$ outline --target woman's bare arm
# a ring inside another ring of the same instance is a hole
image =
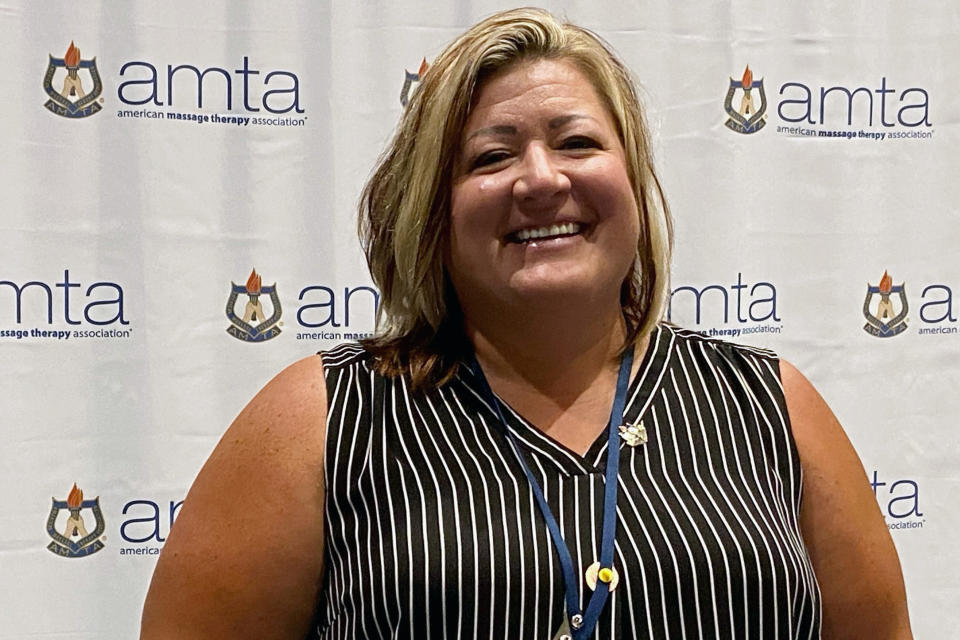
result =
[[[326,395],[321,358],[313,356],[293,364],[268,383],[244,409],[223,436],[193,484],[158,561],[146,599],[141,622],[141,640],[298,639],[304,637],[314,612],[323,566],[323,462],[326,413]]]
[[[838,421],[810,382],[791,365],[781,361],[781,375],[790,419],[804,474],[803,502],[801,512],[801,529],[821,588],[823,600],[823,639],[828,640],[869,638],[873,640],[911,640],[911,635],[903,577],[897,554],[860,460]]]

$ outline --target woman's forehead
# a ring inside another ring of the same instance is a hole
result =
[[[593,84],[573,62],[563,59],[538,59],[512,65],[485,79],[477,88],[471,110],[468,115],[464,135],[465,139],[471,136],[474,129],[486,120],[527,115],[532,111],[540,112],[554,118],[569,115],[563,112],[570,109],[588,116],[600,117],[599,112],[606,114],[606,109]]]

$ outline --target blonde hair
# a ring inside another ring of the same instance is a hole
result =
[[[570,61],[590,80],[612,116],[625,152],[627,170],[638,206],[640,233],[633,271],[622,287],[621,300],[628,327],[625,348],[640,341],[660,321],[669,299],[669,266],[672,241],[672,225],[662,189],[653,167],[648,135],[637,92],[627,69],[597,35],[579,26],[561,22],[545,10],[526,8],[497,13],[476,24],[445,48],[425,73],[408,104],[396,132],[363,190],[360,207],[360,235],[372,277],[381,292],[377,336],[363,341],[379,372],[390,376],[409,374],[413,388],[440,386],[455,374],[458,362],[469,352],[459,306],[443,265],[444,250],[448,239],[449,207],[453,166],[474,96],[486,77],[518,62],[546,58]]]

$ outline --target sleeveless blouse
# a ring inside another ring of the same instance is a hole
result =
[[[343,344],[323,354],[329,407],[325,457],[325,573],[310,639],[552,639],[564,616],[564,582],[555,549],[524,472],[477,380],[465,365],[449,383],[433,391],[411,393],[408,379],[383,377],[370,368],[370,356],[357,344]],[[798,526],[803,478],[790,427],[775,355],[767,350],[735,345],[665,324],[656,329],[628,391],[624,422],[644,424],[648,440],[633,447],[621,439],[614,565],[620,576],[592,635],[593,639],[807,639],[820,637],[820,591]],[[599,557],[607,437],[605,428],[584,457],[574,453],[503,404],[504,415],[557,520],[580,576],[581,607],[590,597],[582,572]]]

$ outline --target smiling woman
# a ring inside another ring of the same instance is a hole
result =
[[[620,289],[633,268],[639,234],[638,210],[616,125],[587,78],[574,65],[563,60],[540,59],[508,68],[488,78],[478,93],[466,123],[461,151],[455,162],[450,209],[450,244],[446,267],[467,323],[467,330],[488,333],[505,317],[512,318],[507,333],[515,333],[516,318],[543,326],[574,299],[592,314],[606,314],[609,327],[621,321]]]
[[[500,258],[547,257],[545,242],[507,247],[512,233],[542,233],[538,229],[566,223],[582,225],[569,245],[581,245],[597,258],[613,234],[615,221],[638,226],[616,241],[635,240],[628,260],[613,289],[620,297],[615,316],[626,320],[627,344],[637,344],[661,320],[669,294],[670,218],[653,166],[642,110],[628,71],[595,35],[577,26],[560,23],[546,12],[519,10],[490,16],[449,45],[435,60],[409,104],[394,139],[364,191],[360,227],[372,275],[383,290],[379,338],[365,343],[384,375],[409,374],[414,387],[448,380],[465,353],[474,349],[463,337],[462,304],[472,304],[494,313],[506,301],[481,283],[477,293],[487,290],[488,301],[467,299],[453,281],[456,261],[465,259],[480,247],[463,245],[485,223],[502,244]],[[508,217],[465,215],[474,207],[512,209]],[[600,287],[589,287],[581,303],[590,307]],[[525,317],[535,324],[534,309],[527,300]],[[517,286],[535,268],[514,274]],[[492,267],[494,255],[487,255],[487,264],[475,263],[472,268]],[[571,292],[554,291],[570,304]],[[551,269],[543,261],[539,272]],[[576,330],[579,336],[592,322]]]
[[[641,109],[627,70],[596,35],[535,9],[499,13],[477,24],[445,49],[427,72],[363,195],[360,230],[372,275],[383,296],[377,336],[295,363],[267,385],[237,418],[201,472],[164,547],[144,609],[142,638],[625,638],[911,638],[899,562],[856,454],[830,411],[804,377],[769,351],[728,343],[660,322],[667,299],[671,225],[651,160]],[[223,500],[223,495],[244,495],[242,505]]]

